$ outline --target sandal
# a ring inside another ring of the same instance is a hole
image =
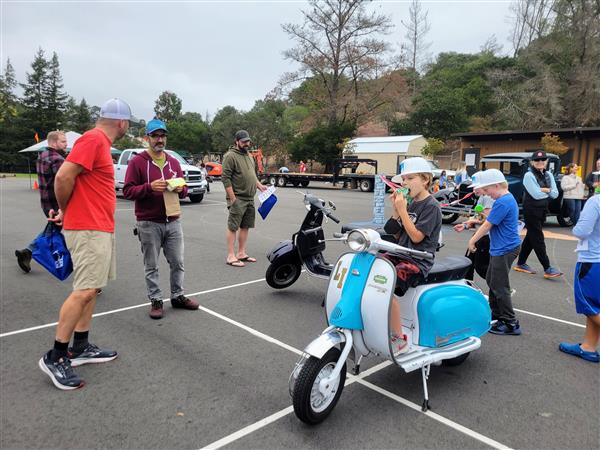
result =
[[[581,348],[581,344],[577,343],[571,344],[564,342],[559,343],[559,350],[566,353],[576,356],[588,361],[597,363],[600,362],[600,354],[597,352],[586,351]]]
[[[238,260],[240,261],[249,262],[253,262],[251,263],[257,262],[256,258],[250,256],[247,256],[243,257],[238,257]]]
[[[235,261],[226,261],[226,264],[235,267],[244,267],[245,265],[242,261],[238,260],[233,260]]]

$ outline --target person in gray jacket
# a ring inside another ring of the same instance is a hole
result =
[[[578,166],[574,162],[567,165],[567,172],[563,177],[561,181],[561,187],[563,191],[563,198],[564,202],[567,207],[572,224],[576,225],[579,219],[580,214],[584,197],[584,190],[585,186],[581,179],[577,174]]]

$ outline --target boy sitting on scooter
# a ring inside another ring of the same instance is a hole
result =
[[[404,160],[400,166],[400,174],[395,176],[392,181],[397,183],[401,182],[404,188],[408,188],[406,195],[398,190],[392,193],[391,197],[393,208],[393,215],[384,226],[384,230],[395,237],[397,245],[429,253],[435,256],[442,222],[442,216],[439,204],[429,193],[433,177],[430,166],[424,158],[416,157]],[[398,257],[389,255],[389,259],[395,264],[397,276],[395,295],[403,296],[408,289],[415,286],[426,277],[433,265],[433,260],[411,258],[407,256]],[[392,334],[391,339],[394,346],[394,352],[399,352],[406,346],[406,342],[402,335],[400,317],[400,305],[395,297],[391,306],[391,326]]]
[[[495,201],[490,213],[485,221],[470,240],[468,246],[470,251],[476,251],[476,243],[489,231],[490,245],[490,261],[486,275],[486,279],[489,289],[489,301],[492,312],[492,320],[497,320],[490,329],[490,333],[504,335],[521,335],[521,330],[512,305],[509,275],[511,265],[519,253],[521,242],[518,229],[518,206],[515,199],[508,189],[508,184],[502,172],[496,169],[489,169],[482,173],[479,187]]]

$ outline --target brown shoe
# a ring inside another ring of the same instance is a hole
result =
[[[151,318],[157,320],[157,319],[161,319],[163,316],[163,301],[161,300],[152,300],[151,303],[151,309],[149,315]]]
[[[197,310],[199,307],[199,303],[196,301],[186,297],[183,295],[179,296],[171,300],[171,304],[173,308],[180,308],[190,310]]]

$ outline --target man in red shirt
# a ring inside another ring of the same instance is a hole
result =
[[[50,211],[50,219],[63,226],[65,239],[73,260],[74,272],[73,291],[61,306],[54,345],[39,361],[39,368],[49,376],[56,387],[63,390],[70,390],[82,387],[85,382],[73,371],[72,366],[111,361],[118,355],[114,350],[101,349],[87,340],[96,301],[97,291],[106,285],[108,280],[115,278],[116,266],[115,262],[114,217],[116,202],[114,183],[114,169],[110,151],[112,143],[126,134],[130,121],[134,121],[129,105],[122,100],[114,98],[103,105],[95,128],[85,133],[76,143],[57,174],[55,180],[55,193],[59,208],[58,213]],[[72,334],[74,338],[72,347],[68,347]]]

